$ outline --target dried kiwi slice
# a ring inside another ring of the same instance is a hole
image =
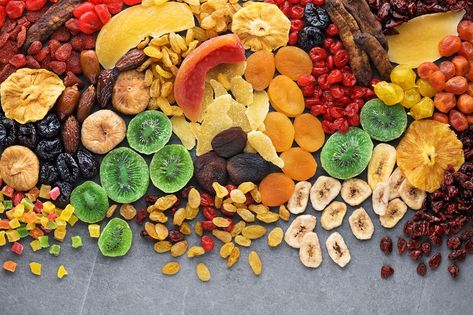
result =
[[[149,176],[148,167],[144,159],[137,153],[130,148],[120,147],[109,152],[103,159],[100,166],[100,177],[101,183],[107,194],[113,201],[121,203],[130,203],[135,201],[142,197],[147,191],[149,183]]]
[[[373,145],[372,141],[368,133],[360,128],[350,127],[347,133],[343,133],[337,132],[330,136],[323,148],[321,154],[321,163],[324,170],[331,176],[340,179],[348,179],[359,175],[367,166],[372,155]]]
[[[74,208],[74,214],[82,221],[88,223],[95,223],[104,219],[109,205],[107,193],[101,186],[92,181],[87,181],[78,186],[72,191],[70,199],[71,203]]]
[[[128,252],[132,244],[133,235],[131,230],[127,222],[120,218],[113,218],[108,222],[100,236],[98,242],[99,249],[104,256],[112,257],[116,257],[123,256]]]
[[[160,150],[169,140],[172,134],[172,127],[171,122],[166,115],[161,112],[154,110],[149,110],[136,115],[129,123],[127,133],[127,139],[131,148],[143,154],[151,154]]]
[[[193,161],[188,151],[181,145],[174,144],[165,146],[153,156],[150,166],[150,173],[152,184],[165,193],[173,193],[183,188],[189,181],[192,177],[194,170]]]
[[[367,102],[366,102],[361,110],[360,117],[361,124],[364,130],[374,139],[379,141],[386,142],[399,138],[405,130],[407,126],[407,115],[404,109],[401,105],[388,106],[378,99],[373,99]]]

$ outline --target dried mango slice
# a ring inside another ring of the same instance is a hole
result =
[[[186,121],[185,116],[175,116],[171,118],[172,129],[173,133],[177,136],[186,149],[189,150],[193,149],[196,143],[196,137],[192,131],[190,123]]]
[[[243,79],[241,76],[234,77],[231,81],[231,91],[236,101],[242,104],[247,105],[253,103],[253,88],[251,84]]]
[[[260,131],[252,131],[248,133],[248,141],[251,146],[266,160],[281,168],[285,167],[284,166],[284,161],[278,156],[270,138]]]
[[[44,69],[35,69],[23,68],[18,70],[8,77],[0,86],[1,100],[2,108],[7,118],[13,119],[22,124],[29,122],[34,122],[43,119],[47,113],[54,105],[57,99],[61,94],[65,88],[61,79],[54,73]]]
[[[249,104],[246,110],[246,114],[250,124],[252,130],[256,130],[265,131],[260,129],[260,127],[264,127],[263,123],[269,111],[269,97],[265,91],[261,91],[253,93],[253,103]]]

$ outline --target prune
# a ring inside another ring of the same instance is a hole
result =
[[[304,19],[305,25],[310,26],[312,26],[322,30],[325,30],[328,26],[330,22],[330,19],[325,9],[321,7],[315,5],[314,3],[310,2],[305,6],[304,15]]]
[[[54,165],[51,163],[45,162],[47,163],[42,163],[40,171],[40,175],[39,182],[43,184],[51,184],[55,182],[55,181],[59,179],[59,175]]]
[[[55,202],[56,205],[60,207],[65,207],[69,202],[69,198],[73,188],[72,184],[69,183],[64,181],[58,181],[60,182],[56,182],[54,186],[57,186],[60,190],[61,194]]]
[[[4,117],[0,119],[0,145],[1,145],[5,147],[9,146],[13,144],[17,141],[17,126],[16,122],[10,119]]]
[[[224,185],[228,182],[227,164],[226,160],[218,156],[214,152],[210,152],[196,158],[194,165],[195,165],[195,169],[194,174],[197,181],[201,187],[209,192],[213,192],[212,184],[215,182],[221,183],[219,184]]]
[[[258,154],[247,153],[243,153],[235,156],[230,159],[227,163],[227,169],[231,182],[237,185],[241,184],[243,182],[249,182],[258,183],[270,172],[271,168],[271,163],[265,160]]]
[[[323,45],[324,39],[325,38],[323,32],[319,29],[315,27],[311,26],[307,26],[302,29],[299,33],[298,38],[298,46],[308,52],[309,51],[314,47],[319,47]]]
[[[18,131],[18,143],[31,149],[35,148],[38,141],[38,139],[37,134],[35,126],[31,123],[26,123],[28,124],[21,125],[19,126]]]
[[[77,163],[74,159],[72,155],[67,153],[62,153],[57,157],[56,164],[56,168],[62,180],[71,183],[75,183],[79,176],[79,167]]]
[[[229,158],[238,154],[242,152],[247,142],[247,135],[242,128],[238,127],[234,127],[225,130],[216,135],[213,139],[211,143],[213,149],[216,154],[221,157],[225,158]]]
[[[98,173],[99,164],[96,158],[93,154],[88,151],[84,149],[79,149],[76,155],[76,159],[79,167],[81,177],[85,179],[92,179],[96,177]]]
[[[46,161],[52,161],[63,151],[63,147],[61,141],[58,139],[49,140],[45,139],[46,140],[40,140],[36,148],[36,152],[41,160]]]
[[[383,251],[385,255],[389,255],[392,251],[392,247],[393,243],[391,238],[388,236],[384,236],[380,241],[380,247],[381,251]]]
[[[37,122],[36,125],[38,132],[42,137],[51,138],[55,137],[60,134],[61,125],[59,120],[55,113],[49,113],[45,118],[40,121]]]

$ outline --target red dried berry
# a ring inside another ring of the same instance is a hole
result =
[[[67,71],[66,76],[64,79],[64,84],[66,87],[70,87],[75,85],[78,84],[80,88],[82,85],[82,80],[79,79],[75,74],[70,71]]]
[[[333,37],[339,34],[339,30],[337,26],[335,24],[331,23],[332,24],[329,24],[325,32],[327,36],[332,37]]]
[[[0,48],[1,48],[7,43],[10,36],[8,33],[5,32],[0,34]],[[1,8],[3,7],[0,7],[0,16],[1,14]],[[0,17],[1,19],[1,15]]]
[[[464,247],[465,251],[469,254],[473,254],[473,241],[471,240],[469,240],[465,242]]]
[[[341,68],[347,65],[349,61],[349,56],[348,52],[344,49],[341,49],[334,54],[334,63],[337,68]]]
[[[459,267],[455,264],[450,264],[447,269],[453,279],[455,279],[458,275],[460,271]]]
[[[384,252],[385,255],[387,255],[391,254],[392,250],[392,239],[388,236],[384,236],[380,241],[380,248],[382,252]]]
[[[325,4],[325,0],[312,0],[312,3],[317,6],[323,6]]]
[[[60,61],[67,61],[71,56],[72,51],[72,47],[71,44],[67,43],[62,45],[56,50],[56,51],[54,55],[57,60]]]
[[[90,11],[83,13],[79,18],[78,26],[81,31],[82,32],[86,34],[92,34],[97,31],[101,29],[102,25],[103,25],[97,15],[94,11]]]
[[[96,39],[94,35],[86,34],[79,34],[78,36],[81,38],[82,46],[83,49],[94,49],[95,47]]]
[[[72,51],[70,58],[68,58],[66,62],[67,66],[67,70],[72,72],[77,75],[81,74],[80,57],[79,53],[75,51]]]
[[[94,11],[94,9],[95,5],[93,3],[89,2],[84,2],[74,7],[73,12],[74,17],[78,19],[84,14],[88,12]]]
[[[109,10],[109,12],[113,15],[119,13],[123,8],[123,4],[122,0],[104,0],[103,3],[106,4]]]
[[[138,211],[135,217],[136,223],[141,225],[142,224],[143,224],[145,220],[148,216],[148,211],[147,213],[146,209],[143,208],[139,210]]]
[[[214,199],[210,194],[206,193],[202,193],[200,194],[201,198],[201,205],[205,207],[209,207],[214,205]]]
[[[59,75],[60,75],[66,72],[67,67],[65,62],[59,61],[51,61],[49,64],[49,66],[50,70],[54,72]]]
[[[28,56],[30,55],[26,56],[26,67],[33,69],[40,69],[41,67],[39,63],[35,60],[33,56]]]
[[[141,0],[125,0],[123,1],[126,5],[131,6],[138,4],[139,4],[143,1]]]
[[[416,270],[418,275],[423,276],[425,276],[427,272],[427,268],[425,264],[422,262],[420,263],[419,263]]]
[[[25,4],[27,10],[32,11],[37,11],[41,10],[45,6],[48,1],[46,0],[27,0]]]
[[[17,47],[20,49],[22,47],[26,40],[26,28],[25,26],[21,26],[20,32],[17,35],[16,41],[17,43]]]
[[[424,256],[430,256],[431,251],[432,247],[430,243],[428,242],[424,242],[423,244],[422,242],[421,249]]]
[[[291,26],[290,31],[293,32],[298,32],[303,29],[304,25],[304,22],[300,19],[295,19],[291,20]]]
[[[381,276],[383,279],[387,279],[393,275],[394,273],[394,269],[389,265],[383,265],[381,268]]]
[[[194,186],[188,186],[184,188],[181,193],[182,198],[187,199],[190,191],[193,187],[194,189]]]
[[[202,228],[207,231],[211,231],[215,229],[216,229],[216,227],[214,223],[210,220],[206,220],[208,221],[202,221]]]
[[[178,230],[171,230],[169,233],[168,238],[172,243],[176,243],[185,239],[185,235]]]
[[[450,237],[447,242],[447,244],[448,248],[453,250],[458,249],[461,245],[461,241],[459,237]]]
[[[431,269],[436,269],[440,266],[441,262],[441,253],[439,252],[435,254],[429,259],[428,263]]]
[[[230,232],[231,232],[234,226],[233,220],[230,218],[226,218],[226,219],[229,223],[229,225],[225,228],[224,229],[225,231]]]
[[[297,43],[298,37],[298,32],[292,32],[289,34],[289,38],[288,43],[290,45],[295,45]]]
[[[4,6],[0,6],[0,29],[5,24],[6,18],[7,15],[6,10]],[[0,47],[1,49],[1,45]]]
[[[455,250],[451,252],[448,256],[448,259],[458,261],[464,260],[466,257],[466,251],[463,249],[458,249],[460,250]]]
[[[293,19],[302,19],[304,16],[304,7],[300,5],[293,5],[289,12],[289,17]]]
[[[51,36],[51,39],[54,39],[60,42],[65,42],[69,41],[71,37],[71,33],[69,31],[66,27],[61,27],[55,31]]]
[[[214,242],[213,238],[207,235],[205,235],[201,237],[201,246],[204,248],[205,252],[209,252],[213,250],[214,246]]]
[[[56,51],[61,45],[61,43],[59,41],[52,39],[50,40],[49,40],[47,45],[52,56],[54,56],[54,55]]]
[[[9,62],[10,64],[17,68],[20,68],[26,65],[26,57],[22,54],[17,54],[12,57]]]
[[[42,48],[42,43],[39,41],[33,41],[27,51],[27,54],[30,55],[34,55],[40,52]]]
[[[96,13],[102,24],[106,24],[111,18],[111,15],[107,6],[108,5],[102,4],[98,4],[100,5],[96,5],[94,9]]]
[[[25,3],[22,1],[13,0],[9,2],[5,5],[6,13],[10,19],[14,20],[22,16],[25,9]]]
[[[66,20],[65,27],[71,32],[76,34],[81,31],[80,30],[78,24],[78,19],[72,18],[67,21]]]
[[[337,69],[334,69],[328,74],[327,79],[327,83],[331,85],[332,84],[340,82],[343,80],[343,75],[341,71]]]
[[[327,54],[326,50],[320,47],[315,47],[310,50],[309,55],[311,59],[313,62],[325,60],[327,59]]]
[[[209,206],[204,206],[203,209],[203,216],[208,220],[212,220],[214,218],[218,216],[217,210],[213,207]]]
[[[409,255],[409,256],[412,260],[417,261],[422,255],[422,251],[417,249],[413,249],[415,250],[410,250]]]
[[[71,38],[70,43],[72,47],[74,50],[79,52],[83,50],[83,46],[82,42],[81,37],[77,36]]]

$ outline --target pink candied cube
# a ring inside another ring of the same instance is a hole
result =
[[[2,191],[3,195],[4,195],[11,198],[13,196],[14,192],[14,188],[9,186],[4,186],[2,189]]]
[[[41,212],[43,208],[43,204],[40,200],[36,200],[33,210],[38,213],[42,213]]]
[[[12,201],[14,206],[18,206],[16,205],[20,204],[24,197],[25,196],[24,193],[20,192],[16,192],[13,194]]]
[[[24,247],[21,243],[15,242],[12,244],[11,251],[14,253],[18,255],[21,255],[24,249]]]
[[[53,221],[57,218],[57,214],[53,212],[49,214],[48,215],[48,219],[49,221]]]
[[[60,195],[61,193],[59,187],[55,187],[48,193],[49,196],[52,200],[56,200]]]

